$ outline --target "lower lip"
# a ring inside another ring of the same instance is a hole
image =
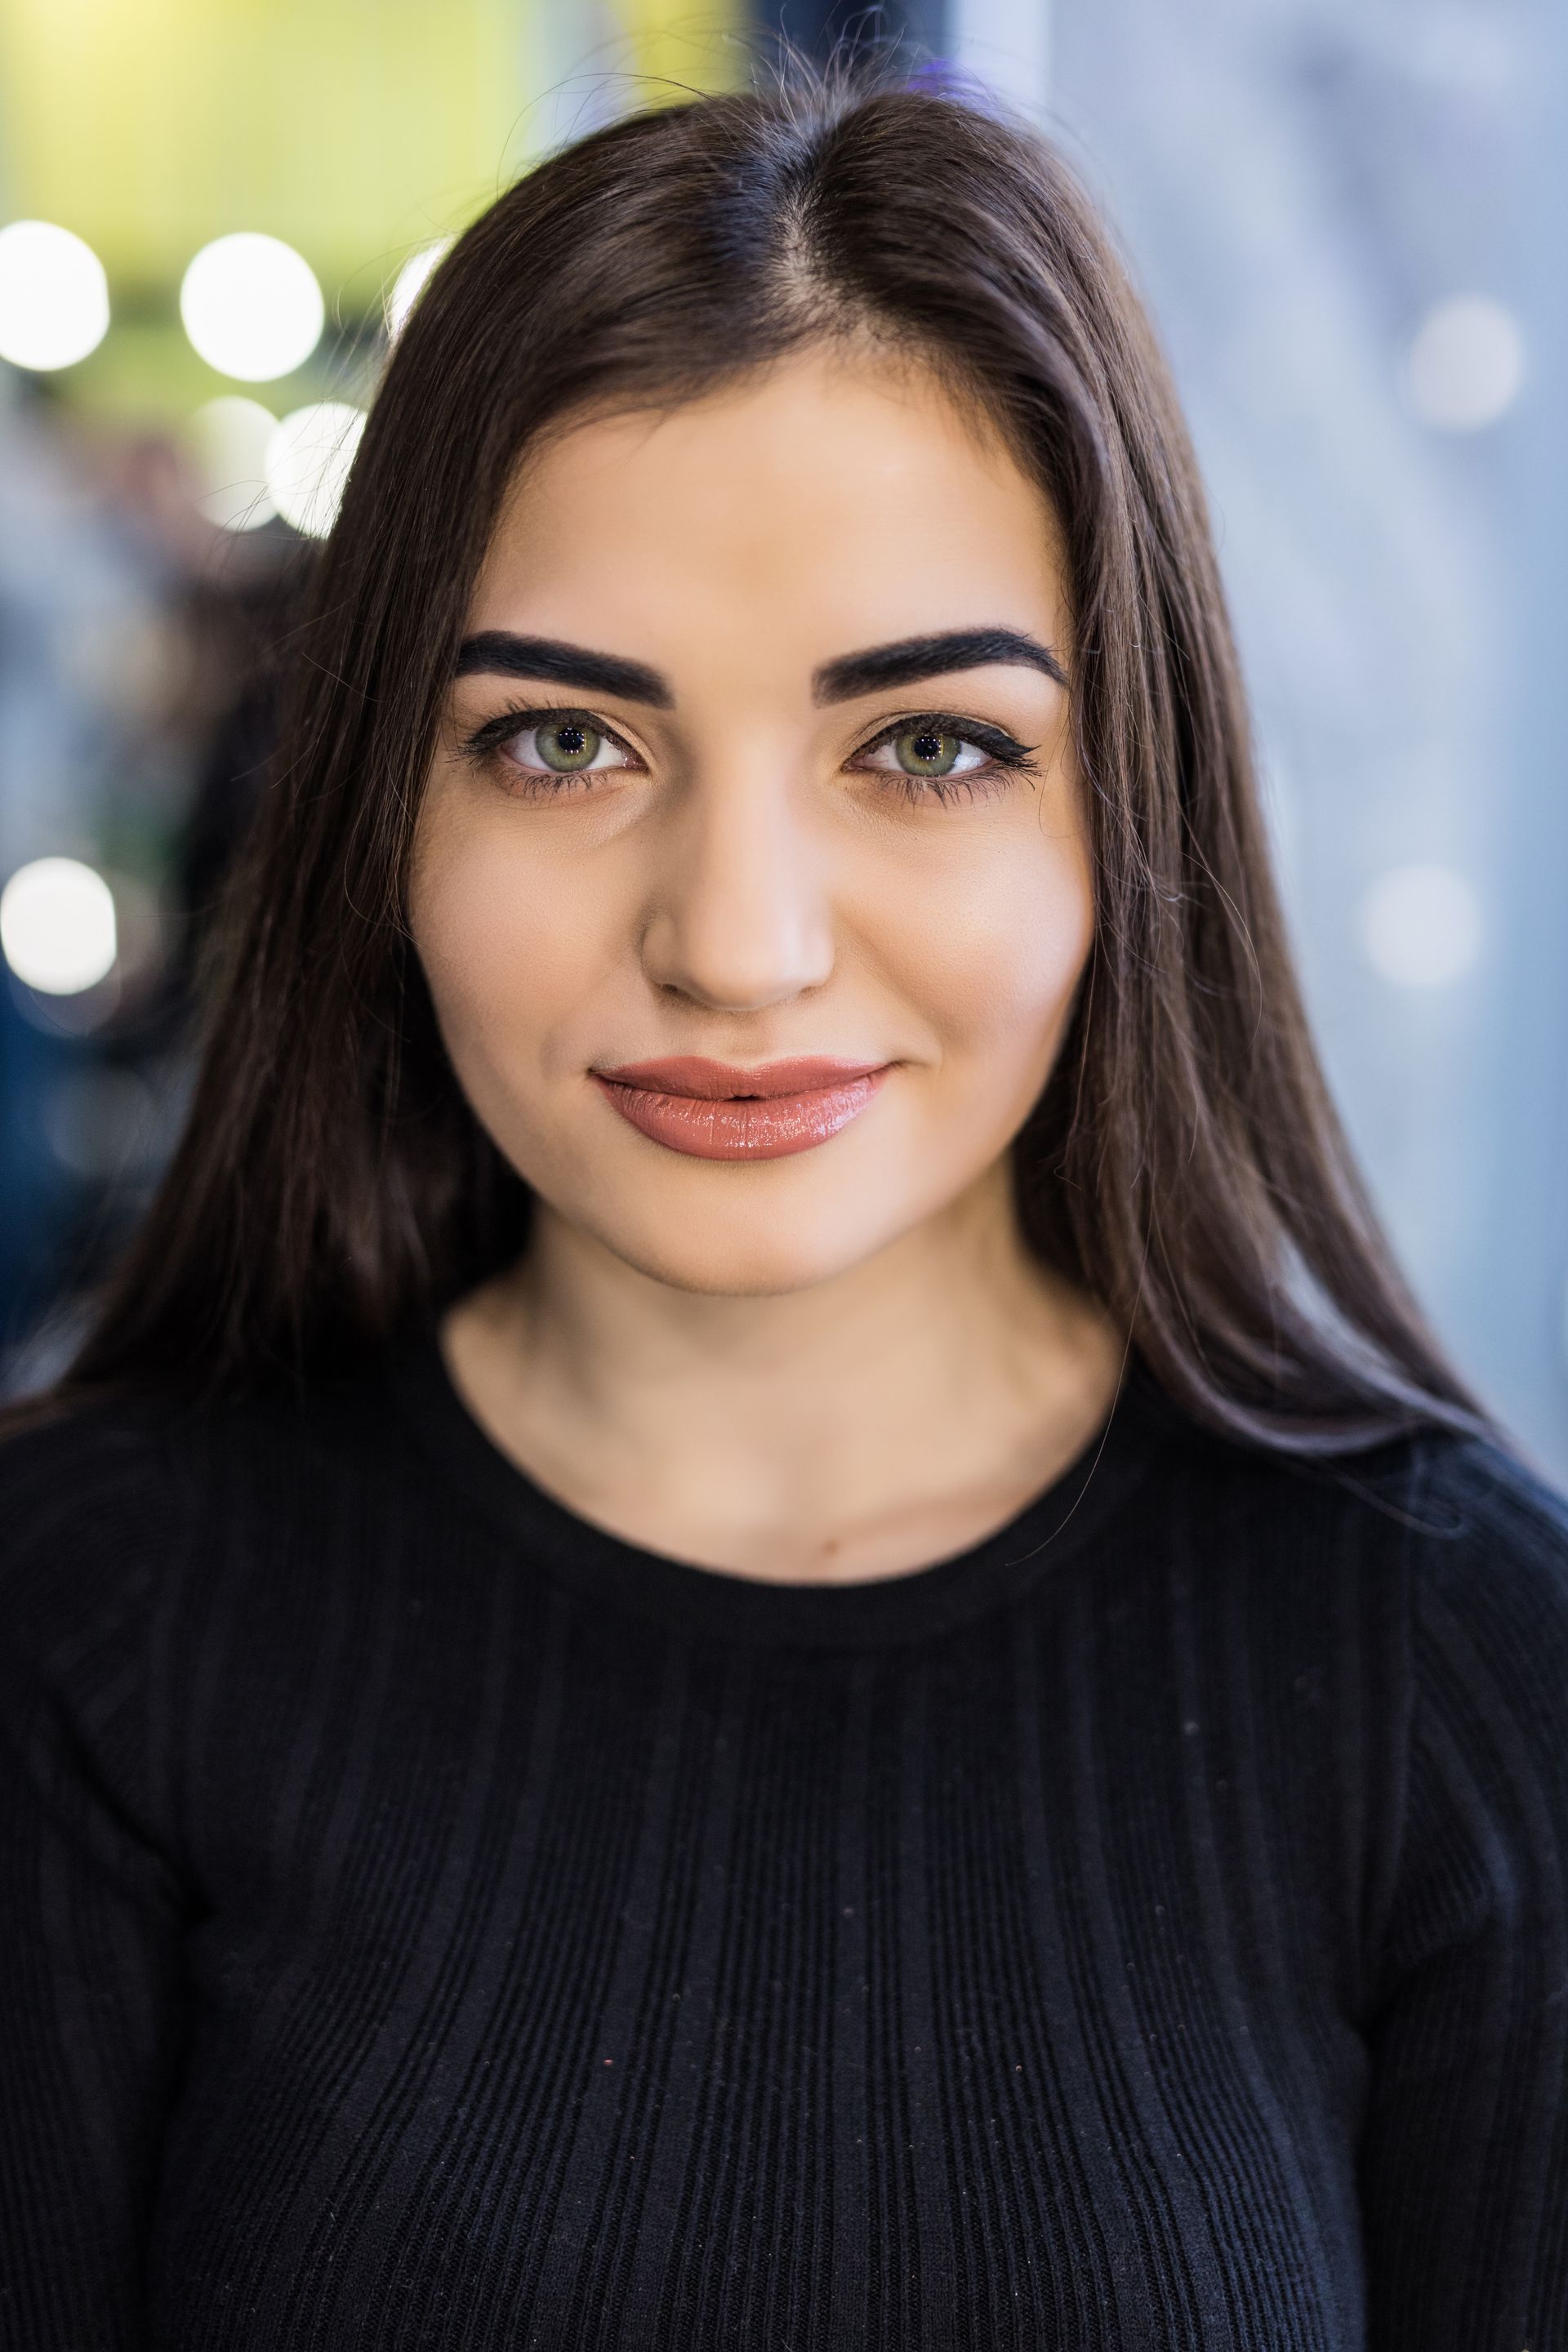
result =
[[[816,1148],[841,1131],[867,1108],[886,1073],[884,1068],[817,1090],[771,1097],[740,1097],[704,1098],[659,1092],[596,1076],[596,1083],[621,1116],[649,1139],[685,1155],[707,1160],[755,1161],[786,1157]]]

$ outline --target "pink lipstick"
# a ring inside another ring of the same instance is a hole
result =
[[[824,1057],[800,1057],[748,1068],[689,1055],[621,1066],[592,1072],[601,1090],[626,1119],[650,1139],[689,1156],[712,1160],[753,1160],[780,1158],[814,1148],[840,1131],[867,1107],[891,1065],[858,1063]]]

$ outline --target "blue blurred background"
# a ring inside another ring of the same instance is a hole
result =
[[[267,734],[268,676],[301,562],[322,528],[400,311],[426,257],[533,156],[624,107],[742,79],[771,37],[819,54],[835,41],[903,38],[909,58],[984,80],[1054,132],[1110,214],[1170,351],[1205,468],[1256,710],[1268,807],[1291,922],[1332,1085],[1409,1273],[1460,1363],[1544,1466],[1568,1476],[1567,719],[1558,637],[1568,607],[1562,248],[1568,227],[1568,14],[1539,0],[982,0],[865,8],[576,0],[0,0],[0,1377],[13,1391],[46,1376],[69,1333],[68,1304],[118,1245],[154,1179],[181,1113],[202,915],[243,824]]]

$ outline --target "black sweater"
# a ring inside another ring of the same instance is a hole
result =
[[[0,2340],[22,2352],[617,2347],[711,2352],[1562,2352],[1568,2344],[1568,1507],[1488,1447],[1431,1436],[1310,1472],[1203,1434],[1136,1372],[1103,1441],[997,1536],[935,1567],[838,1590],[772,1585],[650,1554],[587,1525],[531,1485],[479,1432],[427,1345],[298,1405],[100,1409],[0,1447],[4,1944]]]

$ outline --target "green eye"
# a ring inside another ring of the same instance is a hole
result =
[[[598,755],[604,741],[602,735],[578,719],[567,718],[544,723],[531,730],[539,759],[545,767],[558,772],[570,772],[590,767]]]
[[[890,740],[899,766],[909,774],[924,777],[942,777],[953,772],[964,745],[964,739],[954,734],[939,732],[925,724],[903,730]]]

